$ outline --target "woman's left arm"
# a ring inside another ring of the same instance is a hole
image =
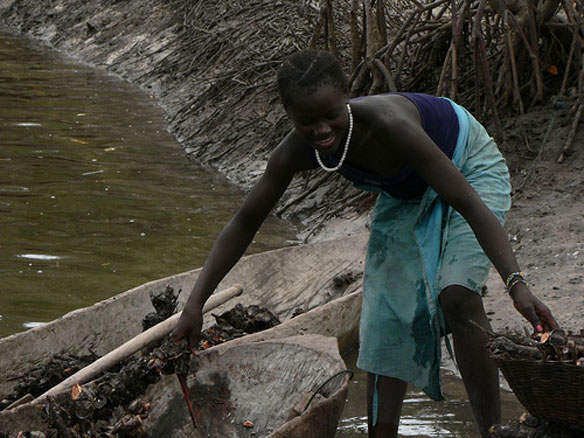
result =
[[[443,153],[416,122],[402,120],[401,123],[389,127],[390,132],[397,133],[391,136],[401,143],[400,153],[406,161],[412,164],[421,175],[443,200],[462,215],[471,227],[480,245],[495,267],[504,281],[512,274],[520,271],[517,261],[508,240],[506,232],[497,218],[490,210],[470,184],[448,157]],[[556,329],[558,325],[547,306],[531,293],[526,284],[517,282],[510,292],[515,307],[533,326],[536,331]]]

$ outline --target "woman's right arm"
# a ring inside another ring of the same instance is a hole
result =
[[[240,258],[252,240],[261,225],[290,183],[295,173],[314,166],[311,161],[305,147],[298,143],[293,134],[289,134],[286,138],[274,151],[271,155],[264,173],[254,186],[237,212],[217,238],[189,297],[182,314],[172,334],[176,340],[186,337],[192,350],[198,346],[202,324],[202,307],[219,283]]]

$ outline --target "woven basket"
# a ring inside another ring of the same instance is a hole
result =
[[[565,362],[549,361],[535,361],[511,359],[505,354],[496,354],[492,356],[499,366],[505,378],[518,399],[531,415],[578,430],[584,430],[584,367]]]

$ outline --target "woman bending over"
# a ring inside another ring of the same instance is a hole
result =
[[[368,372],[368,401],[369,435],[373,437],[396,437],[402,404],[408,382],[413,384],[437,401],[443,398],[439,376],[441,335],[452,333],[456,358],[482,436],[487,437],[490,426],[501,422],[498,371],[485,348],[487,336],[471,322],[490,328],[480,294],[492,263],[506,284],[513,306],[539,331],[556,328],[557,324],[548,308],[532,294],[523,278],[502,225],[510,204],[510,187],[508,169],[494,141],[469,112],[449,99],[414,93],[393,93],[348,99],[347,79],[335,57],[326,51],[304,50],[287,59],[277,75],[281,101],[294,128],[272,152],[265,171],[233,218],[220,234],[195,285],[174,333],[175,338],[187,337],[192,348],[199,343],[202,324],[202,307],[217,285],[242,255],[262,223],[284,192],[297,172],[320,167],[325,171],[337,171],[361,189],[380,193],[373,213],[364,277],[358,366]]]

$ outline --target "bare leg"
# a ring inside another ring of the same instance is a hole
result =
[[[395,378],[383,376],[379,376],[377,382],[377,397],[378,401],[377,420],[375,426],[373,426],[372,410],[373,404],[373,397],[375,385],[375,375],[368,372],[367,393],[368,423],[369,437],[374,438],[396,438],[403,401],[407,387],[407,382]]]
[[[484,327],[490,329],[490,325],[485,313],[481,297],[477,294],[461,286],[451,286],[444,289],[440,294],[440,302],[446,321],[452,332],[456,358],[475,417],[482,437],[489,437],[489,429],[492,425],[501,423],[501,416],[499,378],[498,369],[495,363],[489,356],[486,346],[488,336],[468,321],[472,320]]]

